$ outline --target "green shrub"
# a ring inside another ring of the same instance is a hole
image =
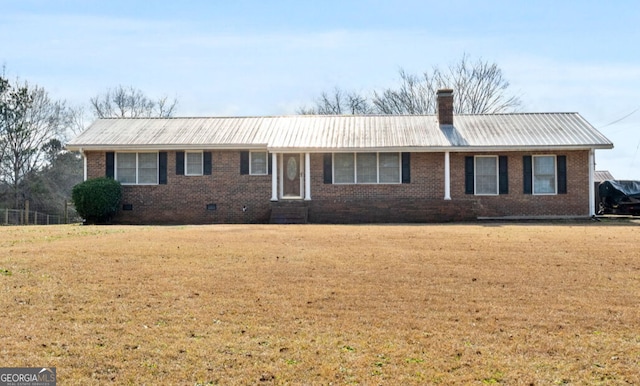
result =
[[[85,223],[105,223],[109,222],[112,216],[116,214],[120,204],[122,195],[122,191],[120,183],[110,178],[96,178],[90,179],[74,186],[72,193],[72,200],[78,214],[85,219]]]

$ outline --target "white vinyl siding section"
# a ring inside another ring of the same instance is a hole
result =
[[[333,157],[333,184],[396,184],[401,182],[401,158],[399,153],[335,153]]]
[[[545,155],[543,156],[533,156],[533,194],[557,194],[557,189],[556,160],[556,155]]]
[[[475,162],[475,195],[497,195],[499,190],[498,179],[498,156],[477,156],[474,158]]]
[[[185,175],[190,176],[196,176],[203,175],[203,152],[185,152]]]
[[[116,159],[115,176],[116,180],[123,184],[158,184],[158,152],[150,153],[116,153]]]
[[[264,175],[268,174],[268,156],[267,152],[250,152],[250,168],[249,175]]]

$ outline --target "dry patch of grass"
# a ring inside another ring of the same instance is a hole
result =
[[[0,227],[0,365],[4,367],[33,366],[57,367],[60,384],[421,384],[640,384],[640,227],[629,222],[621,224],[583,223],[552,225],[533,224],[350,226],[282,226],[94,227],[88,226]]]

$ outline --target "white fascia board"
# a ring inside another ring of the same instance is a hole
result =
[[[519,146],[515,147],[501,146],[475,147],[456,147],[448,149],[451,152],[467,153],[472,152],[520,152],[543,151],[572,151],[581,150],[604,149],[612,149],[614,145],[566,145],[550,146]]]
[[[382,148],[378,147],[364,148],[307,148],[303,147],[294,149],[290,148],[277,148],[269,147],[267,150],[272,153],[342,153],[365,152],[410,152],[417,153],[421,152],[430,153],[441,153],[445,152],[460,153],[483,152],[521,152],[544,151],[562,151],[602,149],[612,149],[614,145],[566,145],[550,146],[546,146],[518,146],[514,147],[504,146],[490,146],[484,147],[478,146],[470,147],[386,147]]]
[[[441,146],[431,147],[379,147],[363,148],[359,147],[347,148],[315,148],[311,147],[287,148],[270,147],[266,144],[226,144],[222,145],[204,144],[164,144],[142,145],[121,144],[117,145],[106,145],[68,144],[65,148],[70,151],[78,151],[82,149],[86,151],[144,151],[189,150],[265,150],[271,153],[341,153],[364,152],[417,152],[440,153],[448,151],[453,153],[488,152],[512,152],[574,150],[613,149],[613,144],[587,145],[529,146],[486,146],[450,147]]]
[[[213,145],[207,144],[178,144],[164,145],[160,144],[156,145],[78,145],[73,144],[65,146],[67,150],[74,151],[82,148],[85,151],[144,151],[193,150],[267,150],[266,144],[262,145],[248,144]]]

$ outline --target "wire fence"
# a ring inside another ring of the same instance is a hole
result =
[[[0,224],[5,225],[47,225],[66,224],[79,221],[73,216],[70,217],[68,212],[60,215],[53,215],[40,212],[17,209],[0,209]]]

